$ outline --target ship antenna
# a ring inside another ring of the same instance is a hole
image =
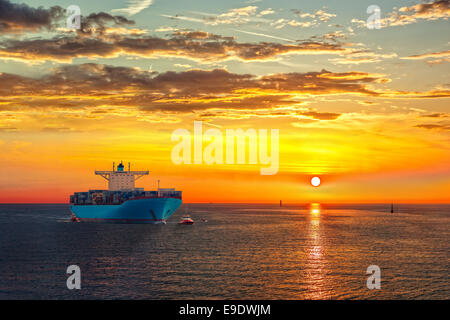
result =
[[[160,196],[160,181],[158,178],[157,182],[158,180],[158,191],[157,189],[158,199]]]

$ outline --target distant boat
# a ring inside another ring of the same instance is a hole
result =
[[[200,218],[202,219],[199,221],[204,222],[208,222],[208,220],[204,218]]]
[[[194,222],[192,218],[189,215],[185,215],[179,222],[179,224],[191,225],[195,223]]]

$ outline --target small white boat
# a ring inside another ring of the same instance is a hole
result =
[[[194,220],[188,215],[185,215],[179,222],[179,224],[183,224],[190,225],[194,224]]]

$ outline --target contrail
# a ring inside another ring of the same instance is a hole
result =
[[[166,17],[171,19],[184,20],[194,22],[199,22],[203,23],[204,21],[200,19],[194,18],[183,16],[176,16],[161,14],[161,16]]]
[[[295,42],[294,40],[283,38],[275,36],[259,33],[252,32],[241,30],[235,29],[231,29],[235,31],[244,33],[253,35],[265,37],[281,40],[291,42]]]

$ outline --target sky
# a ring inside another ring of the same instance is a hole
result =
[[[132,162],[132,168],[150,170],[150,175],[138,181],[137,186],[153,190],[161,180],[161,187],[173,187],[183,191],[183,202],[260,203],[309,203],[450,203],[450,60],[450,1],[364,1],[287,1],[283,0],[215,1],[141,0],[117,1],[0,1],[0,203],[67,203],[72,192],[106,188],[106,182],[94,174],[94,170],[110,170],[113,161]],[[204,129],[217,129],[225,134],[226,129],[279,129],[279,171],[273,175],[260,175],[261,164],[175,164],[170,155],[176,143],[171,138],[174,130],[183,129],[193,133],[194,121],[202,121]],[[71,5],[79,6],[81,14],[80,29],[67,25]],[[368,28],[367,20],[375,17],[366,11],[371,4],[380,7],[379,28]],[[309,180],[318,175],[323,183],[318,187],[312,187]]]

